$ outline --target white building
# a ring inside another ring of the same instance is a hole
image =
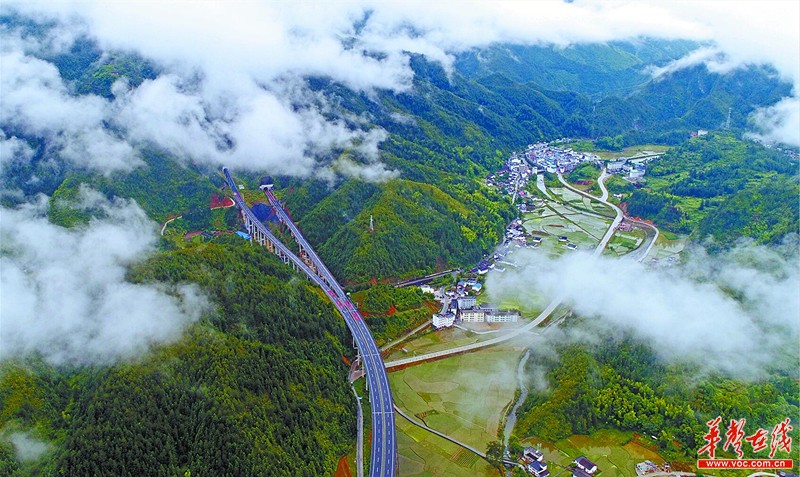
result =
[[[578,468],[589,474],[593,474],[598,470],[597,465],[592,462],[584,456],[581,456],[574,461],[574,462]]]
[[[517,322],[519,318],[519,313],[515,311],[511,311],[505,310],[501,311],[495,308],[487,307],[475,306],[471,308],[459,308],[459,319],[465,323],[504,323]]]
[[[457,299],[458,309],[464,309],[471,308],[476,306],[476,297],[472,296],[464,296]]]
[[[607,163],[606,168],[609,173],[617,173],[622,171],[624,166],[626,163],[626,161],[611,161]]]
[[[434,328],[439,329],[451,327],[455,324],[456,315],[453,313],[448,312],[440,314],[438,313],[433,315],[432,320],[432,324]]]
[[[629,173],[628,176],[629,179],[639,179],[645,176],[645,169],[641,168],[632,168]]]
[[[504,323],[517,322],[519,318],[519,313],[515,311],[502,311],[491,309],[493,310],[487,310],[485,316],[485,321],[488,323]]]
[[[484,322],[486,313],[484,309],[479,307],[472,307],[474,308],[462,309],[459,310],[459,318],[462,322],[467,323],[471,323]]]
[[[537,461],[542,462],[544,457],[543,454],[540,450],[533,447],[525,447],[523,451],[523,456],[528,459],[532,461]]]

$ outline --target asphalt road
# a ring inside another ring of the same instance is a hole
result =
[[[595,249],[593,255],[597,256],[601,254],[614,234],[618,225],[622,222],[624,215],[621,209],[607,200],[608,196],[608,192],[604,183],[604,179],[605,169],[599,178],[598,183],[603,194],[599,198],[578,189],[572,186],[565,181],[559,172],[558,177],[559,181],[567,188],[579,194],[602,203],[612,208],[615,212],[615,218],[598,245]]]
[[[274,244],[277,254],[306,274],[310,279],[324,290],[341,314],[353,337],[366,373],[367,384],[372,408],[372,436],[370,477],[394,477],[397,473],[397,446],[393,404],[388,378],[382,358],[372,335],[355,307],[328,269],[306,241],[295,225],[271,193],[265,189],[265,193],[279,217],[290,229],[294,237],[312,263],[316,271],[279,241],[255,216],[241,196],[228,168],[224,167],[223,172],[234,197],[234,201],[245,217],[245,221],[252,236],[259,234]]]
[[[387,372],[375,341],[359,312],[331,273],[307,241],[269,188],[265,187],[262,190],[281,221],[289,228],[292,235],[317,270],[317,274],[330,288],[326,291],[344,318],[354,338],[366,375],[372,410],[372,450],[370,476],[395,477],[397,461],[397,447],[393,403]]]
[[[425,361],[442,358],[447,356],[469,352],[506,342],[532,330],[546,320],[563,301],[563,296],[558,296],[548,304],[544,310],[532,321],[524,326],[499,337],[488,340],[417,356],[390,361],[385,363],[387,369],[391,369],[406,366]],[[564,180],[560,174],[559,179],[568,188],[580,194],[607,205],[615,211],[616,215],[610,226],[593,253],[594,257],[600,255],[607,245],[623,217],[623,212],[615,205],[607,201],[608,193],[603,183],[599,181],[601,189],[605,192],[601,198],[592,196],[569,185]],[[546,193],[541,175],[536,180],[541,184],[540,189]]]

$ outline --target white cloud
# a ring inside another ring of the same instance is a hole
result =
[[[12,444],[14,448],[16,456],[21,462],[32,462],[37,460],[52,449],[52,446],[46,442],[39,439],[26,432],[13,432],[6,437]]]
[[[155,225],[134,202],[121,200],[109,202],[91,191],[82,191],[82,207],[103,209],[105,219],[93,219],[87,227],[67,229],[52,224],[46,219],[47,200],[43,196],[36,204],[27,204],[15,209],[3,208],[0,232],[0,359],[35,353],[40,354],[51,363],[64,364],[108,363],[136,355],[146,350],[149,345],[178,338],[186,324],[198,319],[205,302],[194,287],[185,286],[177,289],[180,299],[155,286],[128,283],[125,279],[126,267],[155,249],[157,235]]]
[[[13,163],[28,163],[34,155],[34,150],[24,141],[14,136],[8,138],[3,130],[0,128],[0,170],[10,166]]]
[[[751,136],[765,142],[780,142],[797,147],[800,146],[800,98],[795,97],[786,97],[774,105],[756,110],[750,118],[756,126],[757,132],[751,134]]]
[[[681,58],[672,61],[662,67],[652,65],[647,68],[648,73],[655,79],[660,79],[675,72],[695,65],[704,64],[710,71],[724,74],[734,69],[737,65],[730,60],[717,46],[710,47],[702,47]]]
[[[513,258],[521,267],[501,274],[490,274],[486,286],[493,301],[514,300],[526,303],[563,296],[566,302],[576,313],[589,318],[593,329],[633,331],[635,335],[651,344],[658,355],[671,362],[690,362],[708,371],[720,371],[748,378],[761,377],[765,369],[780,363],[796,366],[798,357],[796,345],[800,336],[800,265],[797,253],[797,241],[790,239],[784,251],[755,246],[744,246],[721,256],[710,257],[696,250],[687,266],[668,269],[651,269],[631,260],[621,260],[602,257],[596,259],[584,253],[565,254],[555,260],[535,251],[520,250]]]
[[[324,163],[332,150],[351,149],[373,164],[377,159],[377,145],[386,135],[380,129],[366,130],[362,120],[349,125],[339,118],[322,97],[311,95],[298,76],[275,78],[268,89],[243,69],[204,69],[198,74],[197,66],[171,59],[176,73],[164,74],[131,90],[124,78],[113,85],[114,102],[92,95],[72,96],[53,63],[26,54],[33,42],[30,38],[21,38],[19,32],[3,31],[4,47],[1,59],[3,100],[0,110],[0,127],[47,139],[55,153],[74,164],[105,173],[129,170],[141,164],[135,152],[137,146],[153,143],[183,158],[243,169],[266,170],[278,174],[309,176]],[[364,65],[347,65],[349,75],[363,81]],[[363,174],[354,167],[341,170],[367,178],[376,175],[374,166]],[[324,74],[320,69],[300,72]],[[273,70],[274,74],[286,75],[287,71]],[[373,71],[383,71],[382,63]],[[366,59],[368,64],[378,60]]]
[[[217,164],[307,176],[328,163],[324,158],[330,150],[359,144],[365,132],[346,128],[319,111],[329,106],[287,100],[286,89],[303,90],[301,77],[324,76],[363,92],[381,87],[404,92],[411,87],[412,74],[407,52],[422,53],[450,68],[454,52],[498,42],[565,45],[640,37],[683,38],[714,41],[714,45],[658,71],[662,74],[701,61],[720,72],[745,64],[769,62],[797,86],[800,75],[800,39],[797,1],[735,2],[723,6],[718,2],[627,1],[457,2],[430,2],[423,8],[416,2],[378,2],[367,0],[331,3],[191,2],[187,1],[155,2],[144,8],[132,2],[19,2],[14,7],[37,16],[55,16],[65,23],[46,39],[49,48],[56,49],[85,29],[106,48],[134,50],[161,63],[168,74],[118,97],[119,124],[127,128],[133,141],[151,141],[178,153]],[[78,100],[63,101],[62,88],[49,70],[27,75],[26,81],[46,78],[45,91],[56,90],[55,94],[30,103],[28,119],[55,127],[71,116]],[[134,166],[120,142],[111,136],[99,138],[104,145],[90,157],[105,154],[118,160],[90,161],[90,166],[118,168]],[[99,104],[92,98],[79,100],[86,117],[75,125],[98,118],[117,119]],[[762,135],[797,136],[785,122],[758,121],[766,128]],[[33,51],[30,41],[8,33],[10,51]],[[67,149],[74,161],[78,147],[95,142],[77,141],[76,147]],[[50,110],[50,104],[59,105],[44,119],[41,113]],[[764,114],[777,117],[785,108]]]
[[[0,125],[5,129],[24,132],[29,135],[45,138],[49,141],[49,147],[58,149],[62,157],[74,164],[87,167],[107,174],[116,171],[128,171],[142,162],[127,142],[112,135],[103,123],[110,114],[108,101],[94,95],[73,96],[69,94],[54,64],[24,54],[19,51],[3,51],[0,55],[0,89],[2,96],[0,103]]]
[[[152,142],[178,156],[239,168],[267,170],[275,174],[308,176],[325,161],[332,150],[352,149],[371,163],[371,171],[362,171],[356,166],[339,170],[342,174],[368,178],[375,175],[378,158],[378,144],[385,139],[386,133],[378,128],[367,130],[348,126],[343,119],[329,119],[323,115],[333,112],[323,98],[309,93],[292,81],[290,87],[277,92],[269,91],[245,80],[234,90],[223,92],[210,92],[205,82],[188,86],[177,76],[169,74],[145,82],[137,88],[117,95],[115,121],[127,131],[129,139],[135,143]],[[361,124],[359,118],[350,118]]]
[[[388,170],[380,163],[373,163],[366,165],[356,163],[350,156],[341,156],[334,161],[331,167],[336,171],[341,173],[346,176],[359,178],[368,182],[383,182],[400,176],[396,171]]]

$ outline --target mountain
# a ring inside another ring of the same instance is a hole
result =
[[[5,436],[0,441],[0,470],[16,475],[153,475],[331,475],[337,459],[351,450],[354,439],[354,401],[348,388],[346,359],[354,358],[347,331],[323,295],[269,253],[230,234],[184,240],[184,231],[230,231],[240,226],[234,209],[209,211],[213,196],[221,194],[220,159],[178,152],[158,141],[133,135],[133,125],[116,121],[121,105],[118,88],[136,89],[182,73],[188,77],[173,85],[181,99],[199,104],[177,122],[199,125],[195,142],[213,137],[213,151],[231,153],[238,146],[224,131],[226,114],[205,106],[199,93],[205,77],[130,51],[110,49],[84,33],[56,53],[33,47],[18,53],[19,64],[41,73],[46,91],[68,106],[67,128],[27,127],[14,109],[0,118],[2,207],[44,216],[69,238],[107,222],[110,201],[121,200],[149,218],[148,241],[138,262],[113,249],[120,264],[119,288],[140,285],[178,301],[180,287],[193,283],[209,302],[172,342],[149,341],[135,359],[88,364],[53,363],[38,354],[0,363],[0,429],[6,434],[32,436],[45,443],[41,458],[19,464]],[[662,66],[699,46],[694,43],[646,40],[564,48],[497,45],[457,55],[453,71],[420,54],[406,56],[413,77],[407,89],[357,89],[317,72],[261,86],[296,110],[335,125],[332,131],[357,140],[336,142],[322,151],[294,142],[296,157],[312,157],[313,167],[299,178],[239,164],[243,195],[251,202],[264,200],[257,189],[262,175],[275,175],[276,193],[335,275],[357,290],[371,283],[473,264],[494,247],[516,212],[507,199],[483,187],[484,176],[500,167],[509,153],[535,141],[569,137],[619,136],[624,144],[649,141],[681,145],[652,166],[653,174],[666,180],[631,195],[629,207],[657,216],[663,204],[674,205],[675,217],[666,217],[666,225],[729,242],[743,234],[772,244],[797,227],[795,162],[782,163],[777,156],[738,140],[752,110],[774,103],[791,88],[767,68],[755,67],[722,75],[697,65],[654,80],[646,73],[648,65]],[[420,317],[424,297],[406,297],[410,307],[395,311],[385,287],[378,298],[366,294],[384,341]],[[6,14],[0,18],[2,33],[25,31],[31,45],[60,39],[58,25]],[[95,147],[106,160],[117,150],[128,151],[138,159],[127,168],[99,169],[82,157]],[[689,130],[718,128],[731,107],[731,133],[685,142]],[[382,138],[370,159],[357,151],[369,131]],[[85,248],[100,253],[115,238],[102,229]],[[378,161],[391,172],[374,181],[366,171]],[[704,204],[704,213],[688,217],[680,201]],[[79,115],[86,104],[104,113],[89,121]],[[154,226],[180,215],[162,237]],[[18,249],[3,246],[0,254],[15,260]],[[362,175],[335,168],[343,159]],[[43,318],[45,323],[58,322],[62,308]],[[95,306],[101,290],[92,290],[86,301]],[[42,107],[43,119],[62,112]],[[67,300],[75,290],[67,290],[58,299]],[[82,200],[90,190],[95,204]],[[33,272],[20,266],[20,278]],[[95,271],[81,262],[83,274]],[[782,201],[768,200],[774,191]]]
[[[347,380],[348,368],[341,356],[351,353],[346,327],[325,298],[308,282],[285,266],[278,258],[253,247],[241,247],[242,239],[230,237],[222,243],[202,244],[162,253],[132,268],[129,279],[136,284],[156,281],[163,286],[187,282],[197,283],[215,305],[202,322],[190,328],[177,342],[154,349],[143,358],[108,366],[51,366],[37,359],[17,359],[0,362],[0,427],[12,434],[34,429],[35,440],[48,442],[43,458],[19,466],[7,445],[0,440],[0,469],[20,470],[3,475],[132,475],[147,476],[186,475],[209,472],[220,476],[263,475],[319,476],[332,473],[340,456],[347,453],[355,438],[355,405]]]
[[[573,44],[565,47],[530,45],[498,44],[458,54],[455,63],[456,70],[468,78],[479,79],[499,73],[518,83],[533,83],[546,90],[575,92],[597,99],[613,94],[623,96],[649,81],[648,67],[661,66],[683,57],[701,46],[698,42],[683,40],[666,41],[655,39],[644,38],[631,41],[618,41],[606,43]]]
[[[441,269],[478,262],[485,252],[495,246],[502,237],[506,221],[510,221],[513,216],[498,197],[485,198],[476,187],[470,194],[467,190],[452,197],[435,186],[404,180],[395,180],[375,191],[361,211],[352,216],[320,217],[327,211],[346,200],[341,187],[329,197],[299,223],[307,233],[321,241],[320,254],[330,258],[326,262],[335,274],[361,282],[377,278],[422,275]],[[373,218],[374,230],[369,229],[370,217]]]

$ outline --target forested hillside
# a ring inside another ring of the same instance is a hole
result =
[[[475,185],[471,192],[463,190],[453,198],[434,186],[410,181],[394,180],[378,188],[364,205],[358,200],[351,201],[350,187],[343,187],[324,199],[320,206],[301,220],[300,225],[309,237],[319,240],[319,249],[332,271],[338,276],[360,282],[387,277],[399,277],[409,274],[424,274],[438,268],[450,268],[477,261],[501,239],[505,223],[513,217],[498,196],[487,198]],[[342,213],[342,203],[350,204],[343,211],[353,208],[352,213]],[[369,186],[359,186],[359,190],[369,190]],[[332,210],[340,211],[341,215],[333,215]],[[369,229],[371,215],[374,229]]]
[[[520,408],[515,433],[520,437],[535,435],[552,442],[573,434],[587,434],[602,428],[619,429],[655,437],[657,445],[673,459],[693,461],[704,442],[703,437],[708,431],[706,422],[720,415],[726,418],[746,419],[748,429],[763,428],[769,430],[788,417],[796,417],[800,409],[798,382],[789,370],[776,371],[768,378],[756,383],[744,383],[736,379],[716,376],[702,379],[701,385],[687,386],[686,381],[694,371],[675,365],[666,365],[656,357],[649,345],[628,338],[620,342],[609,337],[600,347],[581,344],[563,344],[557,346],[559,356],[539,356],[528,361],[528,373],[535,367],[547,369],[544,383],[539,383]],[[798,432],[796,428],[791,435],[797,440]],[[745,449],[746,454],[755,456],[750,449]]]
[[[177,344],[156,348],[142,360],[106,367],[54,368],[35,361],[7,361],[0,369],[0,429],[9,434],[35,429],[35,438],[50,441],[44,460],[3,475],[129,475],[134,476],[203,475],[233,476],[250,475],[317,476],[331,474],[339,457],[348,452],[355,435],[355,404],[347,382],[348,369],[341,357],[351,353],[344,324],[324,297],[306,281],[264,250],[241,246],[241,239],[229,244],[209,244],[163,253],[136,267],[130,277],[134,282],[158,280],[167,283],[198,282],[213,301],[214,309],[204,322],[193,326]],[[3,452],[0,468],[12,469],[18,466],[11,454]]]
[[[711,73],[701,66],[653,80],[640,73],[645,65],[662,65],[688,51],[694,43],[644,40],[603,46],[582,45],[566,49],[492,47],[481,53],[480,67],[468,67],[475,52],[460,56],[452,73],[448,74],[441,65],[420,55],[410,55],[414,87],[402,93],[389,91],[357,92],[324,77],[308,77],[307,86],[326,100],[333,117],[367,119],[371,128],[382,128],[389,134],[380,145],[380,161],[400,174],[401,182],[366,184],[345,180],[321,181],[279,177],[279,193],[311,242],[344,280],[358,282],[373,278],[396,278],[443,267],[468,265],[494,245],[504,224],[514,215],[509,203],[480,187],[481,178],[501,165],[508,152],[531,142],[566,136],[581,137],[618,136],[623,144],[642,141],[674,142],[687,136],[690,129],[718,127],[731,106],[733,127],[743,127],[746,115],[759,105],[777,101],[790,86],[771,77],[769,71],[754,68],[725,75]],[[143,163],[131,171],[105,175],[76,170],[54,154],[39,137],[26,138],[34,153],[29,162],[1,171],[8,182],[18,184],[26,197],[41,192],[53,196],[52,214],[59,223],[70,224],[81,218],[63,208],[83,182],[111,196],[133,197],[157,222],[187,212],[196,214],[204,209],[220,183],[214,171],[152,147],[139,152]],[[132,87],[159,75],[159,66],[133,52],[103,51],[91,38],[79,38],[70,50],[46,59],[54,63],[74,94],[112,98],[112,80],[124,77]],[[640,71],[635,81],[622,85],[624,96],[605,90],[600,99],[591,98],[580,84],[596,83],[597,78],[625,78],[633,70]],[[424,195],[430,214],[413,226],[408,223],[410,202],[397,191],[401,189],[412,189]],[[537,85],[539,59],[544,72],[563,72]],[[366,232],[370,214],[381,224],[373,235]],[[521,62],[517,70],[506,68],[509,51]],[[37,34],[47,31],[48,26],[21,22]],[[5,128],[5,135],[26,136],[12,126]],[[11,205],[20,197],[6,194],[3,199]],[[567,80],[570,71],[577,75],[575,84]],[[12,24],[22,21],[16,17],[3,19]],[[333,158],[347,151],[332,151]]]
[[[533,83],[550,90],[576,92],[597,98],[612,94],[625,95],[650,80],[646,67],[653,65],[660,66],[682,57],[700,46],[697,42],[682,40],[667,41],[652,39],[641,39],[636,41],[601,44],[576,44],[567,47],[502,44],[458,54],[455,64],[456,69],[467,77],[480,78],[499,73],[518,83]]]
[[[262,175],[275,175],[276,193],[337,278],[359,290],[368,322],[383,343],[428,315],[429,297],[413,291],[366,285],[448,268],[470,266],[495,247],[516,211],[507,199],[483,186],[484,177],[501,166],[509,153],[530,143],[564,137],[615,137],[621,145],[635,142],[682,143],[691,129],[716,129],[732,107],[732,134],[711,135],[681,145],[652,165],[650,185],[627,198],[629,210],[675,231],[709,235],[724,245],[743,235],[771,243],[797,228],[797,162],[739,139],[751,111],[777,101],[792,88],[766,67],[754,67],[722,76],[699,66],[654,80],[645,69],[678,58],[698,45],[693,42],[637,41],[559,49],[494,45],[457,56],[453,71],[421,54],[403,53],[401,64],[409,69],[408,85],[353,84],[314,68],[268,72],[239,84],[226,74],[215,77],[189,64],[144,56],[119,44],[94,38],[89,26],[2,10],[0,16],[3,51],[4,102],[13,89],[15,101],[0,118],[0,206],[46,218],[70,239],[118,210],[105,206],[118,198],[130,203],[129,212],[148,216],[141,238],[142,263],[123,256],[117,285],[145,284],[171,297],[179,285],[196,283],[210,302],[200,321],[189,325],[177,342],[152,343],[131,359],[100,363],[50,362],[35,352],[0,362],[0,475],[331,476],[339,458],[351,451],[355,438],[355,401],[347,382],[351,337],[325,295],[275,257],[230,233],[184,239],[185,231],[233,231],[239,224],[235,209],[208,209],[213,196],[222,194],[219,167],[231,159],[247,200],[263,200],[257,188]],[[695,442],[698,419],[716,408],[678,406],[677,398],[701,401],[701,395],[659,386],[664,374],[638,375],[625,371],[623,361],[571,347],[562,363],[549,362],[554,395],[531,395],[519,425],[527,431],[541,417],[548,436],[611,425],[651,432],[660,424],[669,424],[683,447]],[[756,389],[770,399],[762,419],[796,410],[797,402],[780,402],[778,394],[797,392],[794,383],[779,380]],[[306,169],[263,170],[255,156],[271,156],[283,148],[291,150],[277,161],[304,162]],[[116,238],[105,228],[83,246],[100,254]],[[58,306],[38,323],[69,322],[69,308]],[[154,232],[170,218],[184,216],[162,239]],[[242,135],[272,138],[246,150]],[[20,258],[19,283],[36,273]],[[16,261],[19,251],[2,246],[0,254]],[[144,100],[136,96],[143,85],[156,89]],[[93,274],[90,260],[71,272]],[[292,124],[278,124],[272,113],[282,113]],[[90,290],[87,300],[92,306],[102,290]],[[649,364],[637,357],[633,360],[637,373]],[[58,297],[66,301],[75,291],[64,287]],[[364,51],[362,56],[379,60],[381,52]],[[66,277],[54,273],[43,278],[49,283]],[[630,406],[647,410],[630,419]],[[21,457],[20,447],[37,451]],[[129,301],[114,308],[143,305]]]
[[[798,178],[798,161],[780,151],[768,148],[753,142],[740,140],[729,134],[717,133],[691,139],[650,163],[647,175],[647,185],[624,198],[632,215],[647,218],[670,230],[685,233],[694,233],[699,241],[711,236],[718,245],[729,245],[741,237],[750,237],[761,243],[778,243],[786,234],[800,231],[798,203],[796,199],[800,193]]]
[[[770,77],[770,71],[754,68],[724,76],[707,72],[702,66],[633,87],[627,97],[609,96],[595,103],[580,93],[547,91],[532,83],[516,83],[499,72],[474,80],[457,72],[448,77],[441,66],[417,55],[411,59],[415,74],[413,91],[407,93],[379,95],[380,102],[363,94],[356,94],[328,81],[316,80],[311,84],[346,112],[366,115],[391,134],[381,146],[384,163],[400,171],[404,179],[436,185],[444,194],[438,200],[459,202],[475,213],[462,224],[452,224],[439,218],[414,233],[423,234],[413,240],[396,213],[373,209],[382,195],[390,195],[397,185],[356,186],[346,181],[338,194],[319,182],[293,187],[284,194],[287,204],[322,255],[345,279],[359,281],[372,277],[396,277],[430,270],[431,264],[465,264],[481,255],[474,240],[468,240],[469,232],[461,234],[449,248],[450,241],[430,241],[440,230],[460,228],[488,233],[477,233],[483,251],[512,212],[509,206],[484,190],[478,194],[476,180],[500,165],[508,151],[535,141],[567,136],[617,135],[622,145],[644,141],[682,143],[692,129],[718,126],[727,116],[727,107],[733,105],[732,124],[741,128],[754,105],[772,103],[788,92],[788,85]],[[369,214],[384,220],[382,231],[371,237],[367,234]],[[408,259],[400,258],[389,249],[404,250]],[[329,220],[343,228],[335,231],[322,221]],[[748,97],[746,104],[732,104],[733,98]],[[660,214],[674,214],[671,208],[659,206]],[[613,50],[615,54],[630,57],[621,47]],[[336,232],[335,246],[325,244]],[[357,254],[341,254],[342,247]],[[475,223],[477,217],[491,225]],[[596,68],[612,68],[601,63]],[[402,208],[402,200],[392,208]],[[642,58],[652,58],[643,51]],[[675,54],[682,50],[677,44]]]

